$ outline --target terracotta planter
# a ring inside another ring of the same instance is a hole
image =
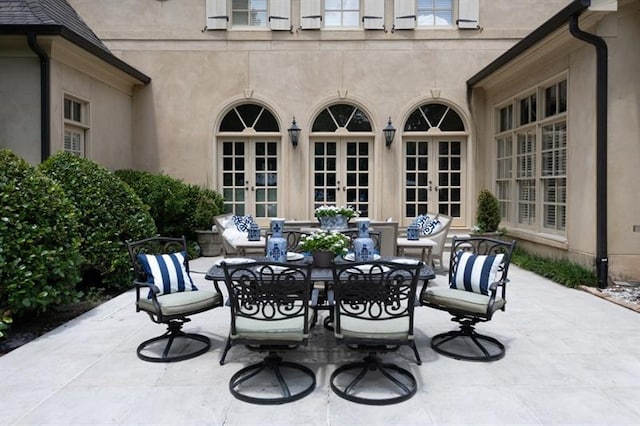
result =
[[[327,268],[331,267],[332,262],[335,257],[334,253],[330,251],[320,250],[313,250],[312,254],[314,266],[322,268]]]

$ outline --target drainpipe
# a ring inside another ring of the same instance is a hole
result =
[[[50,61],[47,54],[38,43],[34,32],[29,32],[27,36],[28,40],[28,44],[31,49],[38,57],[40,61],[40,88],[41,106],[40,110],[41,132],[41,161],[44,162],[50,155]]]
[[[608,100],[607,96],[608,76],[608,51],[606,42],[601,38],[593,34],[582,31],[579,27],[579,12],[570,17],[569,25],[570,33],[576,38],[594,46],[596,50],[597,67],[596,72],[596,203],[596,265],[599,288],[606,288],[608,284],[607,211],[607,132]]]

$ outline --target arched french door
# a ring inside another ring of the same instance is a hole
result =
[[[466,226],[466,208],[465,203],[466,189],[466,138],[464,124],[459,114],[450,107],[439,103],[428,103],[417,108],[410,115],[403,128],[403,157],[404,161],[403,206],[404,223],[408,224],[418,215],[430,212],[452,216],[454,226]]]
[[[218,129],[218,169],[220,174],[221,192],[225,200],[225,210],[240,215],[251,215],[258,220],[278,216],[279,185],[281,178],[280,171],[280,143],[279,126],[273,114],[261,105],[250,103],[246,103],[233,108],[225,115]]]
[[[369,216],[372,200],[373,166],[373,135],[371,123],[367,114],[354,105],[342,103],[329,106],[318,114],[313,123],[310,141],[312,149],[311,157],[313,208],[324,205],[350,206],[361,212],[361,216]]]

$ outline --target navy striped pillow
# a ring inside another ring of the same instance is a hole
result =
[[[186,254],[183,250],[183,252],[160,255],[153,255],[139,254],[138,258],[142,265],[147,276],[147,282],[154,284],[158,287],[161,292],[156,295],[168,294],[176,292],[191,291],[197,290],[184,266]]]
[[[459,251],[456,255],[457,259],[457,268],[450,284],[450,288],[455,289],[468,291],[485,295],[488,295],[489,285],[495,281],[497,276],[499,267],[502,262],[504,254],[490,255],[474,255],[468,252]]]

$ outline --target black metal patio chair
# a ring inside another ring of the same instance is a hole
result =
[[[186,239],[159,236],[127,243],[135,277],[133,284],[136,290],[136,311],[145,311],[153,322],[167,325],[167,330],[164,334],[142,342],[137,349],[138,357],[146,361],[157,362],[168,362],[179,361],[195,357],[208,351],[210,347],[210,340],[205,335],[182,332],[183,324],[189,322],[191,316],[223,305],[223,298],[218,286],[214,283],[215,290],[199,290],[193,283],[189,274],[189,266]],[[148,294],[143,294],[146,288]]]
[[[420,297],[420,304],[434,308],[447,311],[453,316],[452,320],[459,323],[459,329],[432,336],[431,347],[440,354],[457,359],[477,361],[492,361],[502,358],[505,353],[505,346],[495,338],[477,333],[474,328],[477,323],[490,321],[497,310],[505,311],[507,276],[511,258],[516,243],[481,237],[454,238],[451,245],[451,251],[448,280],[449,287],[435,287],[423,286]]]
[[[298,400],[311,393],[316,386],[315,372],[303,365],[285,361],[278,355],[279,351],[291,349],[301,344],[307,344],[309,336],[310,312],[309,305],[311,264],[276,263],[261,261],[259,262],[230,265],[222,261],[231,307],[231,320],[230,331],[226,346],[220,360],[220,364],[224,364],[228,350],[234,345],[243,344],[250,348],[268,353],[263,361],[243,368],[233,375],[229,383],[229,389],[233,396],[243,401],[258,404],[280,404]]]
[[[336,342],[367,353],[362,361],[348,363],[337,368],[331,375],[330,382],[332,390],[340,397],[358,403],[374,405],[385,405],[401,402],[410,398],[417,392],[417,381],[411,372],[395,364],[382,361],[378,354],[406,345],[412,349],[418,366],[421,361],[414,339],[413,327],[415,298],[417,282],[422,263],[408,264],[395,263],[391,261],[376,261],[366,263],[362,262],[343,264],[334,264],[333,272],[334,276],[335,316],[334,322]]]

